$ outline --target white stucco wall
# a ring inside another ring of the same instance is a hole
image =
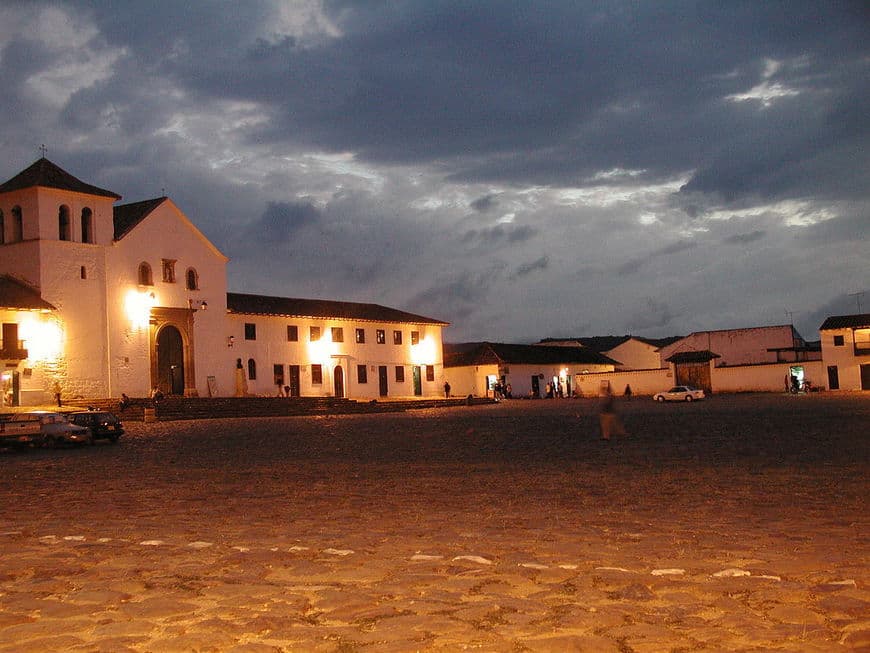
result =
[[[228,314],[228,333],[233,339],[233,346],[229,349],[225,337],[223,345],[225,366],[234,374],[236,359],[241,358],[247,379],[248,361],[254,359],[258,378],[247,381],[249,395],[276,395],[277,391],[273,375],[273,366],[279,364],[284,367],[285,385],[289,378],[288,365],[300,365],[300,391],[303,396],[334,396],[335,367],[342,366],[345,396],[355,399],[380,399],[378,366],[387,366],[388,397],[414,397],[413,368],[420,365],[422,397],[443,396],[442,326],[427,324],[421,325],[291,317]],[[312,383],[311,364],[321,364],[322,384]],[[245,340],[245,323],[255,324],[256,340]],[[297,326],[298,342],[289,342],[287,338],[287,325]],[[358,365],[366,365],[367,383],[358,383]],[[312,326],[321,328],[321,340],[310,342],[310,330]],[[343,342],[332,342],[332,327],[342,328]],[[356,344],[355,331],[358,327],[365,330],[365,343]],[[385,330],[386,344],[377,344],[375,333],[379,329]],[[233,394],[235,386],[234,376],[226,392],[222,383],[218,394]],[[404,382],[396,381],[395,367],[404,366]],[[393,344],[393,330],[402,331],[402,345]],[[434,365],[434,380],[426,381],[426,365]],[[419,331],[420,345],[411,345],[411,331]]]
[[[714,392],[784,392],[786,379],[789,375],[792,367],[802,367],[804,371],[804,378],[810,380],[814,387],[826,388],[826,380],[824,376],[824,365],[820,360],[794,363],[782,363],[740,366],[714,367],[711,373],[711,384]]]
[[[786,325],[782,326],[760,327],[704,332],[692,334],[660,350],[661,361],[666,361],[672,354],[680,352],[709,350],[719,355],[716,364],[741,365],[778,362],[776,352],[767,352],[771,348],[793,347],[795,343],[792,326]]]
[[[661,358],[656,347],[647,343],[631,338],[620,345],[605,353],[609,357],[620,362],[621,364],[618,369],[634,370],[643,369],[652,369],[662,367]]]
[[[651,395],[666,389],[674,385],[674,378],[671,368],[660,368],[658,369],[597,373],[593,374],[579,374],[575,376],[575,384],[579,392],[584,396],[596,397],[602,393],[603,384],[607,384],[615,395],[623,395],[626,387],[630,385],[633,395]]]
[[[233,371],[228,369],[226,350],[227,323],[226,312],[226,259],[192,224],[170,200],[166,200],[112,247],[108,255],[109,284],[113,309],[111,313],[111,358],[113,365],[113,395],[118,397],[122,391],[132,396],[146,396],[151,388],[148,324],[136,323],[126,309],[131,294],[144,297],[158,307],[194,308],[194,342],[195,388],[200,396],[207,396],[207,376],[217,376],[217,385],[229,389],[225,394],[231,394]],[[138,277],[139,265],[146,261],[152,269],[153,286],[140,286]],[[175,260],[175,283],[163,281],[162,259]],[[198,290],[188,290],[185,274],[190,267],[197,271]],[[208,307],[202,311],[202,302]]]
[[[870,355],[857,356],[855,352],[855,331],[851,328],[825,330],[820,332],[822,349],[822,357],[826,368],[824,372],[826,385],[828,375],[827,366],[836,366],[839,380],[839,390],[846,391],[856,391],[861,390],[861,364],[870,365]],[[834,345],[834,336],[841,336],[843,340],[843,345]],[[859,338],[865,338],[870,329],[860,329]]]

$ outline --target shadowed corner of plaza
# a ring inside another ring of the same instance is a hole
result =
[[[3,453],[0,487],[7,499],[0,510],[0,651],[449,651],[471,649],[495,651],[860,650],[869,645],[866,498],[870,401],[862,396],[721,395],[684,405],[618,398],[615,406],[629,434],[601,443],[597,400],[515,401],[386,413],[132,423],[118,445]]]

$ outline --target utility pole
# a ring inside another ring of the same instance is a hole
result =
[[[861,315],[862,311],[861,301],[866,292],[860,291],[862,292],[849,293],[849,296],[854,296],[856,300],[857,313]]]

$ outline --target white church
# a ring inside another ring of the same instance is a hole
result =
[[[227,293],[227,259],[168,197],[116,206],[122,196],[83,182],[43,157],[0,186],[0,407],[52,404],[58,392],[63,400],[149,396],[156,388],[166,395],[207,396],[274,395],[347,397],[357,399],[432,397],[443,394],[442,330],[446,322],[374,304]]]

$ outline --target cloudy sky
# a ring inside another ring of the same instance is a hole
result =
[[[449,321],[445,341],[533,342],[546,337],[622,334],[669,336],[700,330],[794,323],[811,339],[826,315],[869,310],[870,249],[870,9],[865,2],[656,2],[280,1],[200,2],[92,0],[0,3],[0,179],[8,179],[38,158],[44,142],[48,158],[79,178],[137,201],[167,194],[229,258],[230,291],[379,303]]]

